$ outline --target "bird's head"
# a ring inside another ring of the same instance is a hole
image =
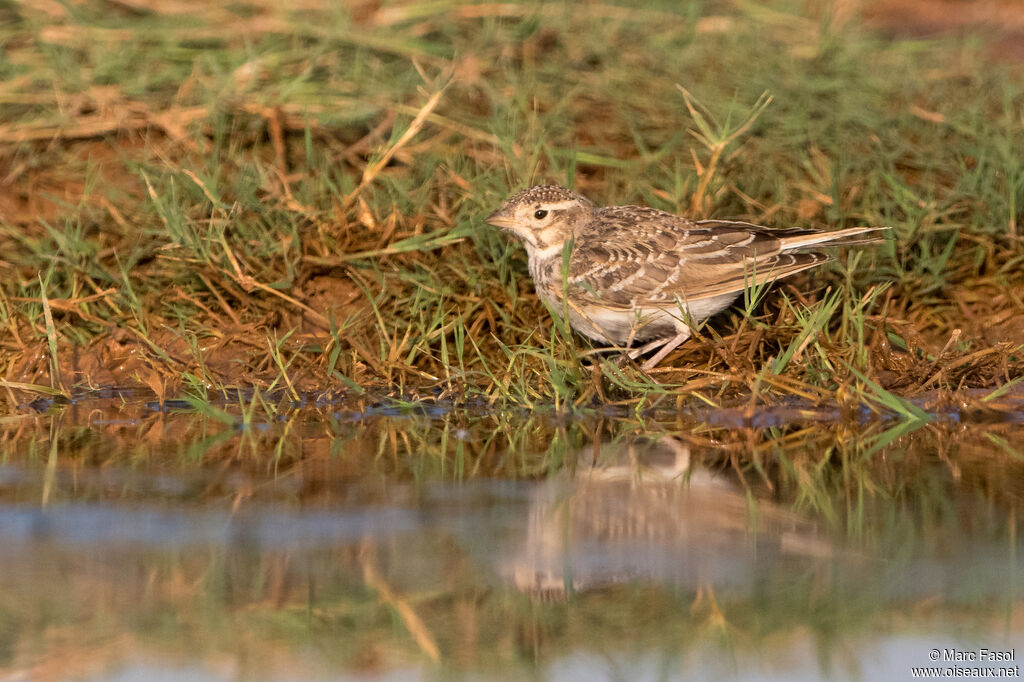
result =
[[[522,191],[507,199],[499,209],[486,218],[486,222],[513,234],[523,241],[530,254],[561,251],[563,244],[574,235],[574,228],[587,222],[595,210],[594,204],[584,197],[562,187],[546,185],[533,187]]]

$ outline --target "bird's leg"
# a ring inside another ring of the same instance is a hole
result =
[[[667,343],[670,339],[659,338],[645,344],[636,348],[630,349],[626,354],[630,359],[634,360],[646,353]]]
[[[691,331],[687,328],[675,336],[666,341],[663,341],[664,344],[658,352],[644,363],[641,368],[645,371],[649,371],[656,366],[671,352],[690,337]]]

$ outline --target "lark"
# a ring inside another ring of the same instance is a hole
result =
[[[641,367],[649,371],[692,335],[691,327],[728,307],[746,288],[762,285],[829,262],[830,256],[813,247],[854,245],[877,240],[873,238],[852,239],[887,227],[858,227],[829,231],[799,228],[774,229],[748,223],[722,220],[692,220],[649,207],[635,206],[599,207],[581,195],[559,186],[538,186],[516,193],[485,221],[515,235],[526,247],[529,270],[538,294],[554,311],[567,311],[569,322],[577,332],[598,342],[621,348],[642,344],[630,350],[631,358],[658,349]]]

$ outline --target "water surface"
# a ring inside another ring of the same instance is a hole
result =
[[[928,425],[869,418],[841,419],[837,411],[786,407],[737,419],[725,412],[650,415],[459,412],[379,406],[358,411],[314,407],[247,424],[230,420],[231,407],[174,411],[133,399],[82,401],[0,419],[0,675],[15,679],[380,679],[533,677],[559,679],[911,679],[912,667],[1018,666],[1024,635],[1024,566],[1017,556],[1017,519],[1024,493],[1024,425],[1011,419],[967,426],[948,416]],[[949,653],[1011,651],[1010,661],[964,663],[940,660]]]

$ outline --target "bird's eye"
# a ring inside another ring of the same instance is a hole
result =
[[[547,210],[539,209],[541,210],[537,210],[534,214],[535,219],[539,220],[543,219],[548,215],[548,211]]]

